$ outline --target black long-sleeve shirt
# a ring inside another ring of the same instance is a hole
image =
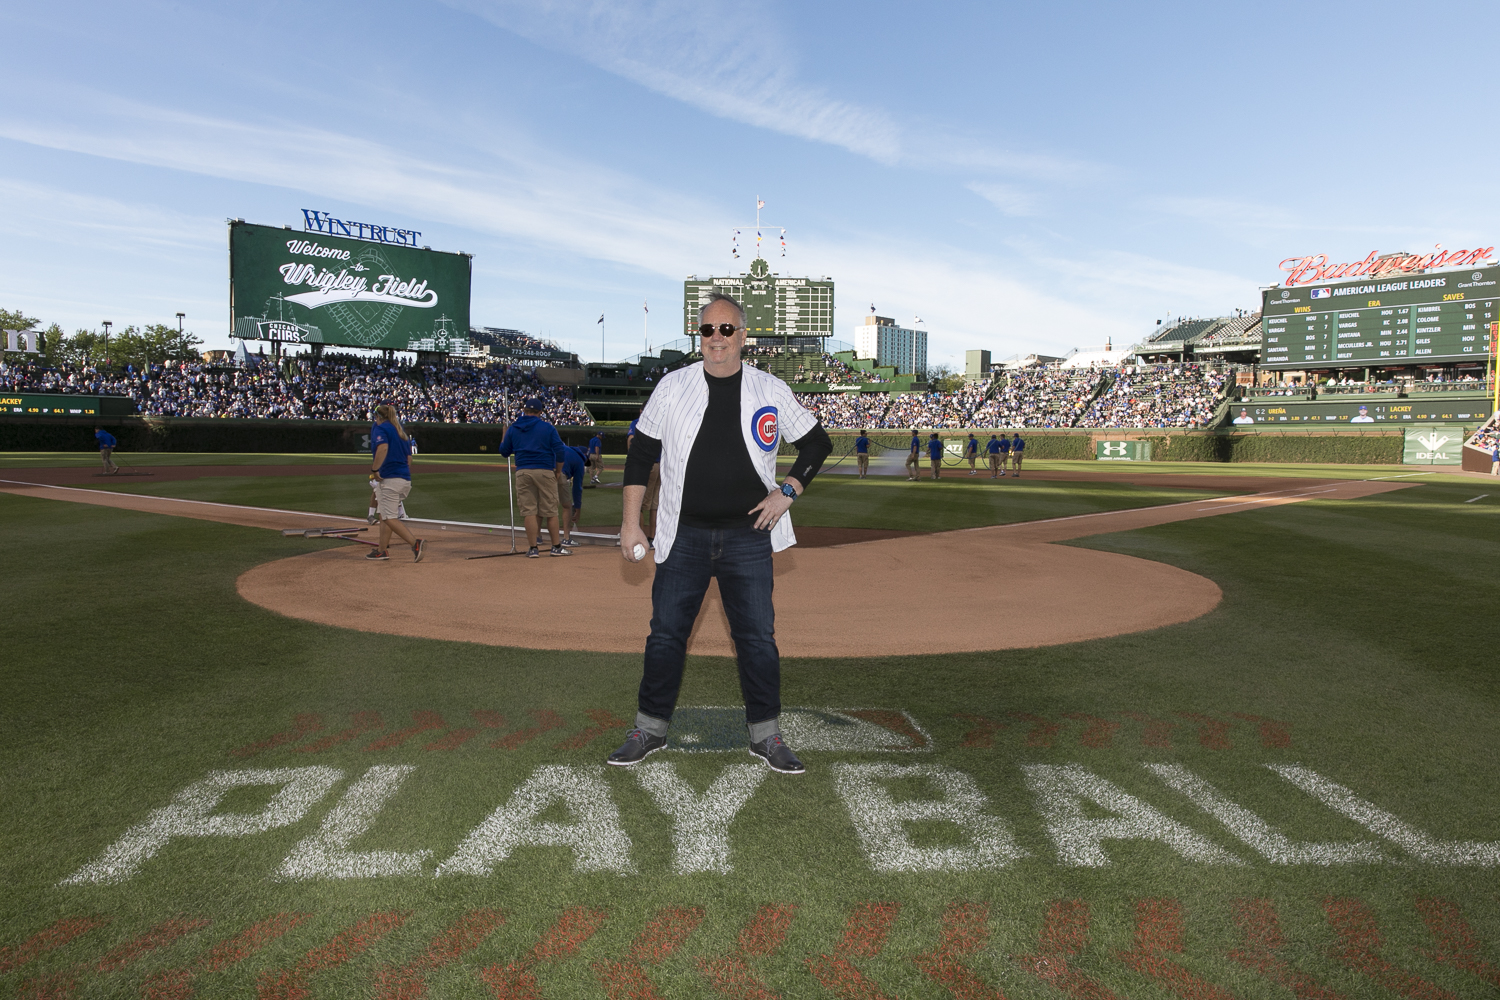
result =
[[[708,387],[708,404],[688,458],[683,489],[681,523],[697,528],[716,529],[752,526],[757,516],[747,513],[768,495],[745,445],[740,423],[740,396],[744,370],[723,378],[703,373]],[[799,450],[789,474],[807,488],[832,450],[831,442],[820,421],[792,445]],[[624,485],[646,485],[652,464],[660,461],[662,442],[637,430],[627,458]]]

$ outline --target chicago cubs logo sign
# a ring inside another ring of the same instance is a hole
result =
[[[777,446],[778,438],[778,413],[775,406],[766,406],[756,411],[752,418],[752,436],[759,447],[764,451],[771,451]]]

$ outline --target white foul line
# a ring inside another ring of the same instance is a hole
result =
[[[1463,502],[1468,503],[1472,503],[1478,500],[1483,499],[1489,496],[1488,494],[1483,494],[1467,500]]]

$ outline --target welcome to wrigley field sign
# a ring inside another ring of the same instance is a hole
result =
[[[230,223],[231,335],[243,340],[333,344],[375,349],[451,352],[467,349],[469,343],[471,258],[463,253],[446,253],[378,239],[390,229],[326,218],[320,213],[307,213],[322,229],[373,234],[369,239],[348,238],[320,231],[303,232],[236,221]],[[405,238],[421,235],[398,229]]]

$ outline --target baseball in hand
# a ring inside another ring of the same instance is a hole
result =
[[[643,545],[638,543],[634,545],[632,552],[633,561],[641,561],[645,556],[647,552],[647,548]]]

